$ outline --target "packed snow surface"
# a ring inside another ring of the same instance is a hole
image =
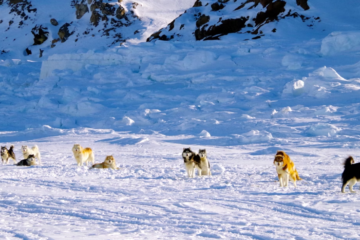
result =
[[[257,40],[241,41],[236,33],[221,37],[222,41],[167,41],[143,42],[146,36],[135,36],[123,45],[104,49],[102,43],[97,47],[95,38],[81,47],[69,44],[54,48],[40,60],[35,56],[24,56],[10,52],[0,55],[0,146],[14,144],[17,161],[22,160],[21,145],[38,145],[42,156],[42,165],[30,167],[18,167],[11,164],[0,166],[0,238],[7,239],[231,239],[359,239],[360,215],[359,194],[340,193],[343,160],[351,154],[358,163],[360,142],[360,59],[358,14],[360,10],[357,0],[350,0],[345,3],[338,1],[309,0],[309,15],[321,16],[321,22],[311,28],[296,19],[276,22],[277,32]],[[163,1],[141,1],[137,11],[141,19],[143,32],[153,33],[155,26],[164,27],[183,11],[193,5],[192,1],[178,1],[170,7]],[[186,146],[193,150],[206,149],[211,166],[212,176],[187,178],[181,153]],[[77,166],[71,150],[74,143],[93,148],[96,163],[102,162],[107,155],[113,154],[121,170],[100,170]],[[280,188],[273,160],[276,150],[283,150],[289,154],[303,180],[298,182],[296,189],[290,182],[288,188]]]

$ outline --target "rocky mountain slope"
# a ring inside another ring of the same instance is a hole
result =
[[[39,57],[56,53],[73,52],[74,49],[81,52],[84,49],[98,49],[118,46],[130,39],[141,41],[149,25],[159,29],[158,24],[164,24],[162,17],[158,17],[153,8],[157,5],[150,1],[116,0],[77,0],[55,1],[27,0],[0,0],[0,58],[20,58],[24,56]],[[181,12],[189,6],[188,2],[194,2],[187,0],[181,3],[175,0],[169,11],[165,11],[165,16],[169,15],[173,18],[178,15],[177,10]],[[146,38],[151,34],[146,33]],[[159,3],[164,2],[160,0]]]
[[[278,23],[286,19],[293,18],[311,28],[321,20],[319,16],[314,16],[307,12],[310,8],[307,0],[249,0],[245,1],[231,0],[197,0],[193,6],[173,21],[166,27],[151,35],[146,41],[161,40],[218,40],[223,36],[231,33],[242,34],[238,39],[258,39],[266,35],[276,33],[278,27]]]

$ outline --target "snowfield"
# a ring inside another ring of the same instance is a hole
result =
[[[182,146],[194,136],[166,136],[159,134],[132,134],[107,130],[80,129],[67,131],[57,135],[48,137],[35,134],[36,138],[30,141],[14,141],[18,158],[22,155],[19,149],[22,144],[37,144],[42,152],[43,165],[31,167],[1,166],[0,170],[1,192],[0,202],[1,216],[0,237],[6,239],[188,239],[194,238],[199,239],[223,238],[228,239],[359,239],[359,194],[340,194],[342,163],[342,157],[348,155],[348,150],[339,148],[332,143],[320,144],[313,142],[304,142],[298,148],[291,145],[284,148],[292,157],[303,180],[299,182],[296,190],[290,182],[289,188],[279,188],[275,168],[272,164],[273,156],[279,146],[269,147],[269,144],[254,144],[230,147],[206,146],[212,167],[212,177],[187,178],[181,157]],[[94,149],[96,162],[103,161],[107,154],[113,154],[121,169],[117,171],[113,170],[89,170],[85,167],[78,168],[71,152],[72,144],[78,142]],[[19,137],[17,133],[2,133],[1,138],[15,139]],[[194,150],[204,146],[192,145]],[[360,155],[353,155],[357,160]]]
[[[275,20],[260,39],[243,41],[244,36],[237,33],[221,36],[219,41],[194,41],[191,28],[185,27],[182,32],[187,40],[144,42],[151,34],[166,26],[182,13],[192,7],[195,1],[139,1],[136,10],[131,0],[121,2],[129,13],[135,13],[134,21],[125,29],[118,29],[127,38],[126,42],[108,47],[111,39],[101,37],[98,28],[92,29],[94,35],[81,36],[77,42],[74,35],[52,49],[50,40],[56,38],[58,29],[49,25],[49,13],[63,24],[74,20],[73,26],[81,33],[90,26],[90,11],[75,23],[75,9],[58,2],[46,6],[39,0],[32,2],[38,6],[38,13],[31,12],[31,19],[18,29],[19,16],[8,15],[7,1],[0,5],[0,33],[0,145],[9,147],[13,143],[18,161],[22,159],[21,145],[39,145],[43,164],[31,167],[17,167],[12,164],[0,165],[0,239],[15,239],[215,239],[360,239],[359,183],[355,187],[357,194],[341,193],[341,177],[344,159],[350,155],[360,162],[360,49],[358,15],[360,11],[358,0],[338,1],[308,0],[309,10],[304,10],[308,17],[321,17],[310,27],[298,17]],[[181,154],[186,146],[195,151],[206,148],[213,175],[188,179]],[[71,150],[75,142],[94,150],[95,162],[99,163],[113,153],[120,170],[100,170],[77,166]],[[294,162],[302,180],[285,188],[280,188],[273,160],[277,150],[285,150]],[[51,33],[42,58],[35,54],[25,56],[22,49],[28,46],[36,52],[45,45],[32,46],[32,36],[25,37],[34,26],[45,21]],[[208,6],[208,15],[220,17],[219,11],[211,11]],[[294,0],[288,9],[301,10]],[[7,32],[8,22],[15,17],[16,21]],[[192,15],[184,14],[180,20],[185,22]],[[257,5],[254,11],[262,11],[262,5]],[[232,7],[242,3],[230,1]]]

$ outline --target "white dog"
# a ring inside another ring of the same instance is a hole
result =
[[[27,159],[29,155],[33,155],[39,160],[39,164],[41,164],[41,157],[39,149],[37,145],[34,145],[34,147],[30,148],[29,147],[25,145],[26,146],[22,146],[22,151],[24,159]]]
[[[78,166],[82,166],[85,161],[88,167],[88,163],[91,162],[93,165],[95,160],[93,152],[91,148],[82,148],[80,144],[74,144],[73,148],[72,149],[74,156],[78,165]]]

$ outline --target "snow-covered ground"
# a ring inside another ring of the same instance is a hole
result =
[[[21,155],[19,149],[21,144],[37,144],[42,152],[43,165],[31,167],[0,166],[0,205],[1,213],[0,237],[6,239],[198,239],[206,238],[243,239],[359,239],[359,198],[357,194],[340,194],[340,185],[341,159],[348,154],[348,150],[339,148],[332,143],[322,144],[315,142],[307,142],[298,147],[292,145],[285,148],[292,157],[303,180],[296,189],[291,184],[287,189],[279,188],[272,162],[274,153],[280,146],[271,147],[267,144],[254,144],[228,147],[192,145],[193,149],[206,147],[212,166],[213,177],[187,178],[180,156],[184,141],[189,140],[188,136],[167,136],[159,134],[133,134],[108,130],[83,129],[64,131],[53,129],[52,136],[46,137],[45,131],[28,133],[25,137],[20,133],[3,133],[0,140],[11,139],[15,144],[17,157]],[[90,170],[86,167],[78,168],[72,155],[71,148],[76,141],[94,149],[96,161],[102,161],[107,154],[113,154],[121,169],[117,171],[113,170]],[[22,142],[15,139],[27,139]],[[34,139],[29,141],[26,136]]]
[[[11,53],[0,55],[0,146],[14,144],[17,157],[21,161],[21,145],[39,145],[44,165],[31,167],[16,167],[11,164],[0,166],[0,239],[190,239],[213,238],[236,239],[359,239],[360,219],[359,194],[340,194],[342,161],[351,154],[358,163],[360,142],[360,40],[360,28],[357,19],[360,8],[355,0],[350,0],[345,4],[338,1],[309,0],[309,14],[322,20],[310,28],[298,18],[275,22],[277,32],[256,40],[241,41],[236,33],[221,37],[222,41],[167,41],[143,42],[149,34],[168,24],[180,13],[193,5],[192,1],[177,1],[170,7],[163,1],[142,1],[136,10],[141,19],[142,35],[134,37],[121,46],[104,49],[102,45],[92,47],[90,43],[78,48],[67,41],[63,47],[53,48],[40,60],[34,56],[22,56]],[[189,146],[194,150],[206,148],[212,168],[213,177],[187,178],[181,155],[182,149]],[[302,178],[297,187],[280,188],[272,158],[277,150],[285,150],[293,160]],[[86,167],[78,168],[71,151],[74,142],[94,149],[96,162],[102,162],[106,155],[114,155],[120,170],[90,170]],[[123,1],[130,6],[131,1]]]

